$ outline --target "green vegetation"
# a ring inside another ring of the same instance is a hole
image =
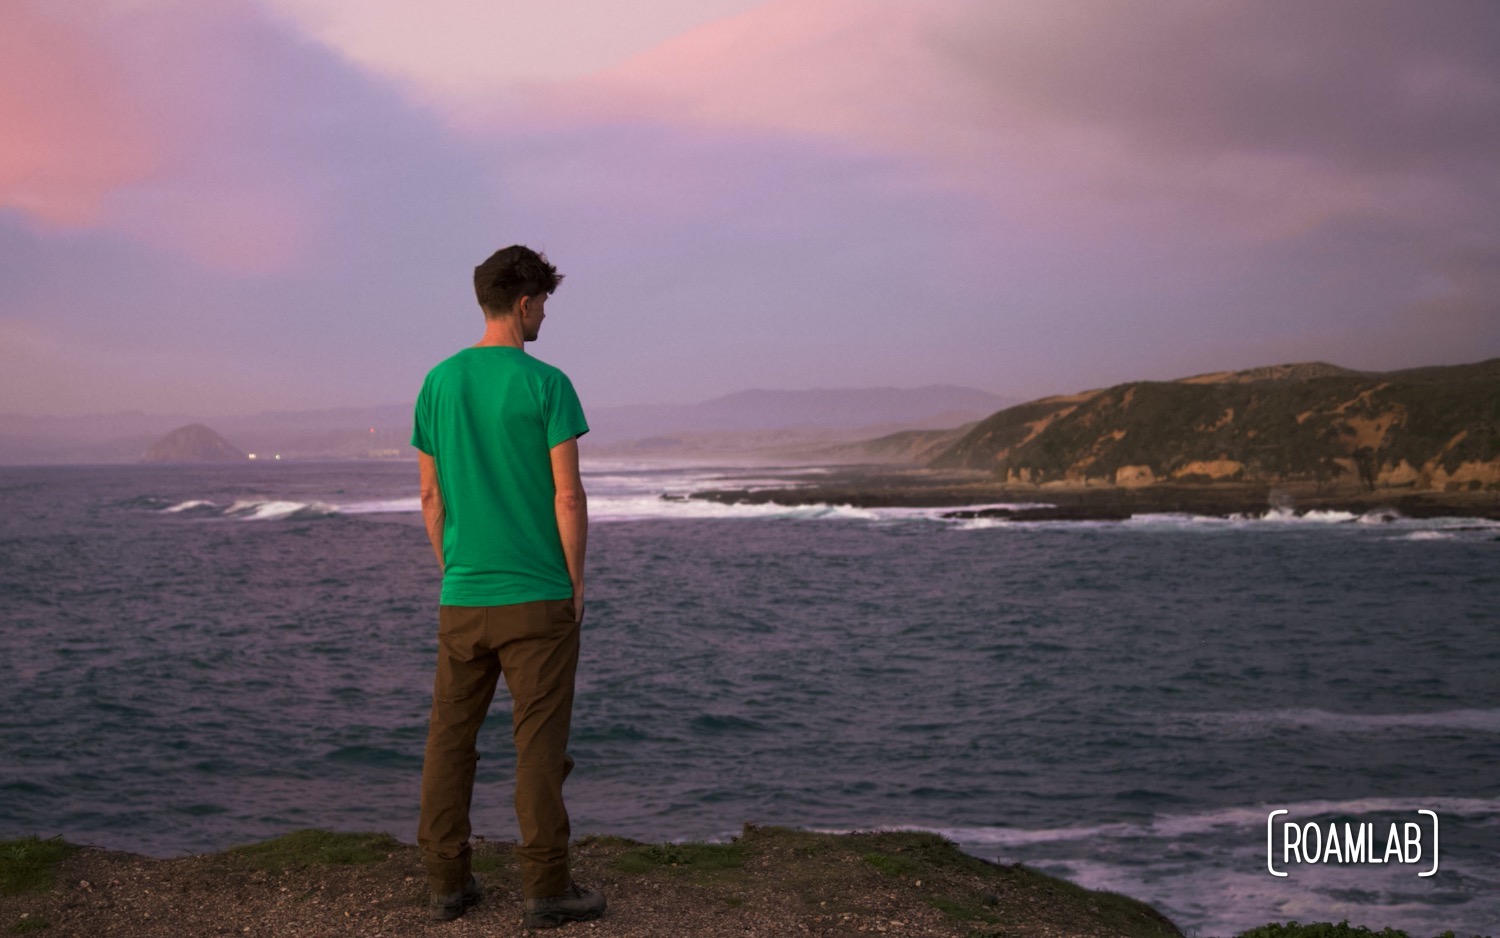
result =
[[[614,866],[619,872],[641,874],[660,868],[688,868],[700,872],[740,869],[744,862],[743,850],[738,841],[726,844],[686,843],[639,846],[628,849],[615,860]]]
[[[1500,458],[1500,363],[1499,359],[1472,365],[1366,375],[1314,367],[1261,377],[1243,372],[1211,382],[1133,382],[1064,399],[1042,399],[1003,410],[982,421],[933,460],[932,467],[978,469],[1033,482],[1113,482],[1116,471],[1127,466],[1149,466],[1156,481],[1207,482],[1213,481],[1296,482],[1374,489],[1382,472],[1410,473],[1389,484],[1450,489],[1500,488],[1494,479],[1447,480],[1464,463],[1493,463]],[[1214,476],[1191,464],[1222,461]]]
[[[822,862],[799,872],[795,863],[778,863],[782,875],[790,879],[800,875],[824,888],[812,890],[814,896],[827,896],[829,881],[819,876],[836,869],[841,855],[917,891],[923,902],[945,914],[951,921],[974,928],[973,935],[1003,934],[1005,926],[1023,926],[1039,920],[1073,925],[1082,932],[1103,928],[1119,934],[1147,938],[1180,934],[1171,923],[1144,903],[1115,893],[1090,890],[1021,866],[1002,866],[965,854],[951,840],[924,831],[883,831],[832,836],[775,828],[747,829],[748,850],[767,837],[783,841],[789,854],[815,856]]]
[[[43,916],[28,916],[17,921],[8,927],[9,932],[15,934],[27,934],[50,928],[50,924]]]
[[[255,868],[271,872],[318,865],[342,865],[371,863],[385,860],[403,847],[394,838],[382,833],[341,833],[308,828],[255,844],[233,848],[227,853],[243,859]]]
[[[909,877],[915,876],[922,868],[920,864],[910,858],[879,853],[867,853],[862,856],[862,860],[886,875]]]
[[[1235,938],[1410,938],[1407,932],[1388,928],[1375,932],[1363,926],[1350,926],[1346,919],[1336,925],[1329,923],[1318,923],[1303,925],[1293,921],[1284,924],[1272,923],[1243,932]],[[1451,930],[1435,938],[1457,938]]]
[[[53,866],[80,849],[58,838],[43,840],[33,835],[16,840],[0,841],[0,895],[18,895],[24,893],[47,891],[54,885]]]
[[[471,857],[471,871],[482,873],[496,873],[503,870],[507,871],[515,867],[514,854],[508,847],[496,848],[490,848],[486,845],[476,845]]]

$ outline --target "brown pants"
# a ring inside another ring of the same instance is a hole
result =
[[[485,607],[441,606],[438,661],[423,772],[418,837],[434,895],[461,892],[470,876],[470,809],[477,759],[476,740],[502,672],[513,700],[513,735],[517,756],[514,799],[521,840],[516,850],[526,899],[559,895],[569,884],[568,847],[571,827],[562,796],[563,783],[574,765],[567,753],[580,634],[571,598]]]

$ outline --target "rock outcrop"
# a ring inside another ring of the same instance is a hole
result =
[[[237,449],[206,425],[194,423],[175,429],[150,446],[143,461],[153,463],[209,463],[243,461],[247,459],[247,454]]]
[[[1377,373],[1355,372],[1318,362],[1196,376],[1171,382],[1133,382],[1104,389],[1041,399],[1003,410],[980,422],[930,462],[934,469],[985,469],[1002,482],[1025,485],[1110,486],[1137,488],[1159,484],[1210,483],[1304,484],[1369,491],[1394,488],[1415,491],[1500,491],[1500,358],[1474,364]]]

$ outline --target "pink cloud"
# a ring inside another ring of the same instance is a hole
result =
[[[0,125],[5,131],[0,147],[0,205],[15,208],[50,226],[80,226],[97,223],[109,193],[149,177],[161,164],[162,151],[121,82],[124,73],[116,57],[102,45],[33,8],[41,5],[18,0],[0,5]]]
[[[1128,235],[1149,220],[1154,236],[1243,245],[1293,238],[1340,218],[1375,217],[1473,222],[1473,173],[1442,163],[1448,145],[1494,150],[1484,111],[1500,98],[1493,74],[1462,41],[1463,17],[1426,18],[1394,6],[1367,13],[1357,3],[1324,14],[1247,2],[1143,7],[1091,0],[1037,4],[937,0],[919,5],[888,0],[776,0],[746,13],[692,30],[612,69],[556,89],[541,99],[537,119],[661,123],[675,126],[792,135],[911,159],[936,182],[987,201],[998,220],[1076,237]],[[1388,54],[1390,36],[1423,31],[1404,60]],[[1439,107],[1405,93],[1440,75]]]
[[[304,174],[279,137],[289,124],[296,129],[295,101],[271,63],[258,60],[268,47],[285,56],[287,47],[253,7],[232,1],[206,6],[171,0],[91,8],[21,2],[0,5],[0,125],[6,129],[0,148],[0,201],[49,226],[101,228],[210,269],[260,276],[295,265],[320,234],[325,191],[338,181]]]

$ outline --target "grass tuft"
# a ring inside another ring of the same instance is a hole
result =
[[[1314,923],[1303,925],[1294,920],[1286,923],[1270,923],[1241,933],[1235,938],[1410,938],[1407,932],[1387,927],[1377,933],[1364,926],[1350,926],[1346,918],[1336,925],[1331,923]],[[1435,938],[1456,938],[1451,930],[1443,933]]]
[[[33,835],[16,840],[0,841],[0,895],[16,895],[24,893],[46,891],[54,885],[53,866],[80,849],[58,838],[43,840]]]
[[[916,877],[926,866],[914,858],[878,852],[870,852],[862,855],[861,859],[870,866],[887,875],[902,877]]]
[[[318,865],[347,865],[380,862],[402,847],[398,841],[384,833],[342,833],[308,828],[255,844],[232,848],[227,853],[242,858],[255,868],[271,872]]]
[[[665,867],[683,867],[698,871],[716,871],[742,868],[744,856],[742,846],[738,842],[725,844],[686,843],[676,844],[672,843],[635,847],[624,852],[615,861],[614,866],[619,872],[639,874]]]

